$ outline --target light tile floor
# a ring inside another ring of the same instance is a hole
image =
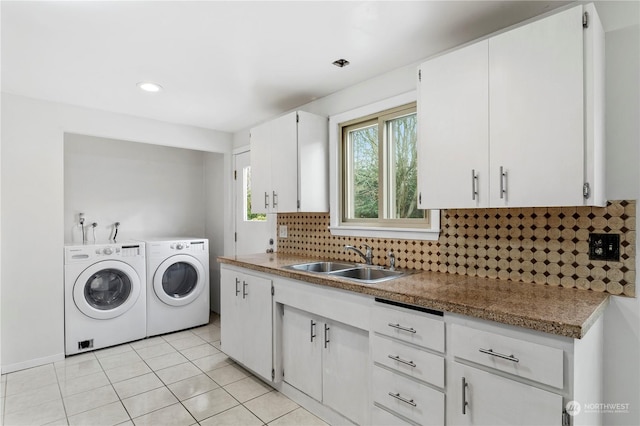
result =
[[[220,351],[220,324],[218,316],[212,316],[209,325],[69,357],[62,361],[0,376],[0,424],[8,426],[31,425],[201,425],[205,426],[220,425],[325,425],[325,423],[236,364]]]

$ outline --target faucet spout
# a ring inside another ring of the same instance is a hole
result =
[[[365,244],[362,245],[366,248],[366,253],[363,253],[361,250],[354,246],[350,245],[345,245],[344,248],[346,251],[351,250],[358,254],[358,255],[362,257],[367,265],[373,265],[372,260],[373,256],[372,255],[372,251],[371,247]]]

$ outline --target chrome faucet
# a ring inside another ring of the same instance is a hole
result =
[[[366,250],[366,254],[354,246],[350,245],[345,245],[344,248],[346,250],[351,250],[355,252],[362,257],[367,265],[373,265],[372,260],[373,256],[372,254],[372,250],[370,246],[366,244],[363,244],[363,246]]]
[[[388,254],[390,266],[389,269],[392,271],[396,270],[395,269],[395,253],[394,255],[393,251],[389,251]]]

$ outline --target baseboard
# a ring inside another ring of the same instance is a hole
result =
[[[64,360],[65,358],[64,353],[54,355],[50,356],[41,358],[33,359],[17,363],[6,365],[1,366],[0,370],[1,374],[5,374],[10,373],[17,371],[35,367]]]

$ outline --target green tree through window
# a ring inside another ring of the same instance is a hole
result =
[[[417,208],[417,119],[415,103],[343,124],[342,171],[342,212],[343,221],[352,222],[376,226],[386,226],[427,227],[429,215]]]

